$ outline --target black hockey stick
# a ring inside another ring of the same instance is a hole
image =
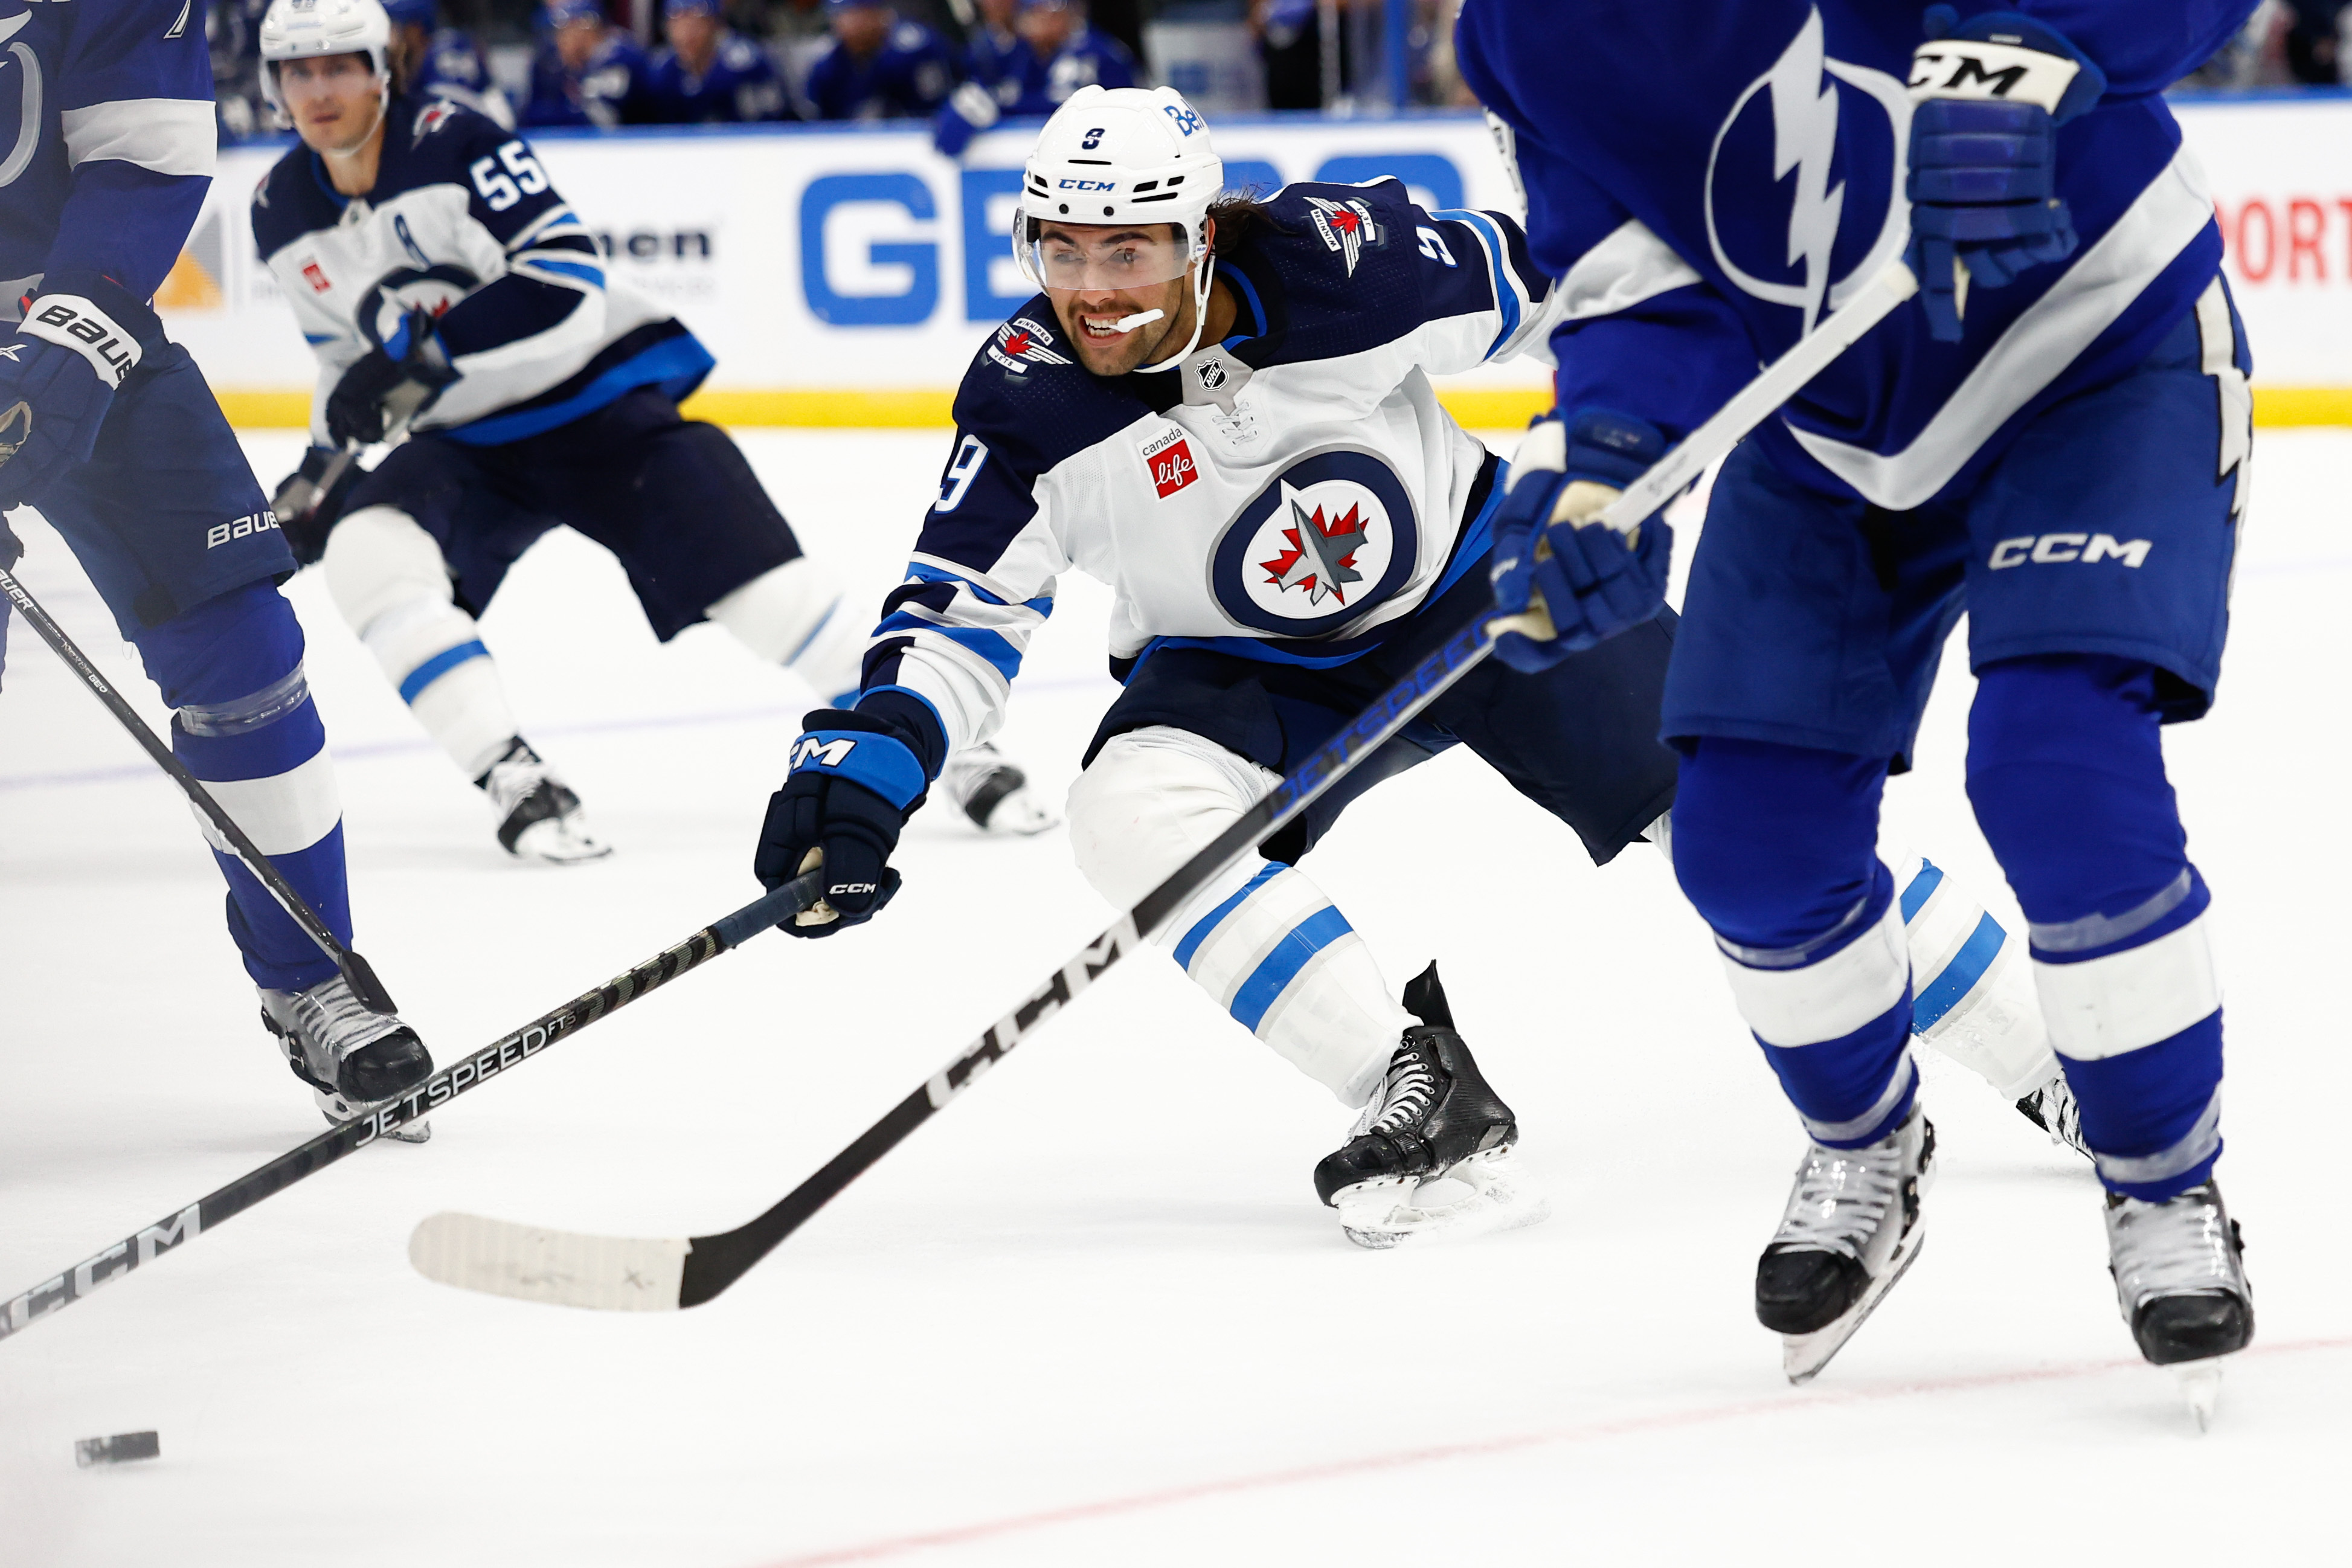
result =
[[[0,1340],[84,1297],[403,1125],[433,1110],[644,995],[814,905],[822,894],[822,876],[814,872],[762,896],[602,985],[581,994],[452,1066],[444,1068],[407,1095],[304,1143],[0,1306]]]
[[[698,1306],[721,1293],[864,1173],[1163,924],[1195,893],[1313,802],[1488,656],[1496,635],[1515,629],[1548,640],[1555,629],[1540,603],[1524,616],[1479,619],[1457,633],[1238,819],[841,1152],[759,1216],[735,1230],[693,1237],[627,1238],[558,1231],[459,1213],[430,1215],[412,1234],[409,1256],[419,1271],[445,1284],[546,1303],[616,1310],[667,1310]],[[1898,260],[1625,489],[1598,520],[1629,534],[1916,289],[1916,279]]]
[[[78,647],[9,572],[0,569],[0,591],[172,779],[273,899],[340,971],[356,998],[372,1012],[389,1015],[396,1011],[394,1001],[364,957],[343,945],[261,850],[85,656]]]

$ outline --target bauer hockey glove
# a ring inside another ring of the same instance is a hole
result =
[[[357,462],[347,463],[331,487],[322,494],[317,487],[340,453],[335,447],[308,448],[299,468],[280,482],[271,503],[281,531],[300,566],[313,565],[321,560],[327,539],[340,518],[350,494],[365,474]]]
[[[2079,244],[2067,204],[2055,195],[2056,128],[2089,110],[2106,90],[2105,73],[2065,37],[2044,23],[2014,12],[1987,12],[1960,21],[1952,6],[1938,4],[1925,13],[1927,41],[1916,51],[1908,92],[1916,104],[1910,129],[1906,193],[1911,202],[1912,233],[1906,259],[1921,285],[1920,300],[1935,339],[1958,341],[1969,284],[1997,289],[2033,266],[2068,258]]]
[[[819,710],[805,716],[806,730],[794,743],[787,782],[770,801],[754,863],[755,875],[772,890],[821,862],[826,884],[823,901],[781,927],[793,935],[820,938],[871,919],[896,895],[902,877],[887,864],[907,819],[922,803],[929,782],[924,763],[889,721],[852,710]]]
[[[435,333],[432,313],[420,308],[410,310],[391,338],[347,368],[329,397],[325,419],[333,442],[370,445],[385,439],[388,407],[400,403],[406,416],[413,417],[459,376]]]
[[[114,395],[146,353],[164,341],[160,319],[120,285],[96,273],[50,273],[37,296],[24,302],[24,318],[0,345],[0,510],[31,501],[67,468],[88,461]]]
[[[1662,432],[1643,420],[1601,409],[1585,407],[1568,421],[1556,410],[1536,421],[1512,460],[1504,500],[1496,512],[1490,571],[1498,612],[1523,613],[1538,595],[1557,632],[1549,641],[1509,631],[1496,639],[1496,657],[1522,673],[1537,673],[1661,613],[1672,552],[1672,531],[1658,513],[1643,521],[1629,537],[1595,520],[1624,488],[1663,457],[1667,446]]]

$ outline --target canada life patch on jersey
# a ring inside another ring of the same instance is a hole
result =
[[[1159,499],[1166,500],[1197,480],[1198,468],[1190,449],[1186,432],[1173,427],[1139,444],[1139,452],[1149,470]]]
[[[987,350],[989,356],[1004,369],[1015,374],[1024,374],[1032,363],[1065,365],[1072,362],[1046,347],[1055,341],[1047,330],[1028,318],[1017,318],[1000,326]]]
[[[313,259],[304,263],[300,269],[301,275],[309,283],[315,292],[323,292],[331,289],[331,282],[319,263]]]
[[[1313,222],[1327,248],[1343,257],[1346,272],[1350,278],[1356,269],[1363,247],[1380,244],[1381,237],[1380,228],[1371,216],[1369,205],[1358,198],[1342,203],[1307,196]]]
[[[1410,576],[1418,552],[1418,530],[1411,500],[1394,472],[1380,459],[1357,448],[1338,448],[1312,454],[1293,463],[1243,509],[1220,539],[1212,564],[1212,584],[1222,609],[1239,625],[1287,637],[1318,636],[1336,631],[1394,594]]]

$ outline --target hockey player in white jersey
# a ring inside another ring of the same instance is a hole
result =
[[[813,715],[767,817],[754,868],[770,886],[822,863],[828,901],[785,929],[820,936],[873,918],[898,889],[887,857],[946,754],[991,732],[1059,574],[1076,567],[1115,587],[1110,655],[1126,689],[1102,721],[1067,806],[1079,866],[1113,905],[1131,905],[1490,601],[1486,563],[1505,468],[1440,407],[1427,377],[1544,346],[1567,298],[1530,265],[1519,225],[1500,213],[1422,210],[1396,181],[1289,186],[1265,203],[1221,194],[1222,167],[1202,121],[1175,91],[1085,88],[1051,119],[1028,163],[1014,239],[1022,265],[1044,289],[977,354],[958,395],[956,442],[903,584],[889,599],[854,701]],[[1288,828],[1200,894],[1160,934],[1177,962],[1242,1025],[1361,1114],[1314,1181],[1351,1239],[1376,1247],[1423,1234],[1500,1229],[1542,1217],[1545,1204],[1515,1161],[1516,1121],[1473,1063],[1432,967],[1394,998],[1363,940],[1295,862],[1363,790],[1459,742],[1574,830],[1597,863],[1646,837],[1664,847],[1676,763],[1654,737],[1674,618],[1669,613],[1537,677],[1482,667]],[[1916,863],[1906,900],[1925,985],[1916,1026],[2014,1098],[2063,1093],[2005,934],[1934,868]]]
[[[251,216],[256,240],[320,360],[310,454],[278,495],[297,555],[320,560],[336,605],[429,733],[491,802],[500,844],[519,858],[569,863],[606,854],[573,793],[522,736],[476,621],[517,559],[549,529],[566,523],[618,556],[654,631],[663,640],[708,617],[766,661],[788,665],[824,697],[854,688],[863,634],[827,573],[809,559],[732,441],[715,426],[682,419],[676,406],[711,370],[712,357],[682,323],[606,275],[597,247],[523,140],[467,108],[401,92],[388,60],[389,21],[378,0],[277,0],[260,30],[265,90],[302,138],[256,191]],[[984,748],[957,758],[954,777],[968,815],[985,830],[1029,832],[1048,825],[1016,768]],[[341,447],[384,441],[405,409],[410,435],[371,473],[353,468],[312,500]]]

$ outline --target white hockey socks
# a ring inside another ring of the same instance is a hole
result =
[[[1906,855],[1893,861],[1912,971],[1915,1035],[1985,1079],[2006,1100],[2017,1101],[2060,1074],[2024,947],[1941,868],[1919,857]]]
[[[1231,1016],[1353,1108],[1374,1093],[1403,1030],[1416,1022],[1391,995],[1366,943],[1309,879],[1290,868],[1252,856],[1194,897],[1157,939]],[[1112,738],[1071,789],[1067,815],[1078,866],[1097,889],[1117,907],[1129,906],[1224,828],[1277,781],[1275,774],[1186,731],[1154,725]]]
[[[829,573],[804,555],[766,572],[709,605],[705,614],[765,662],[785,665],[800,674],[824,701],[837,702],[858,690],[867,631]]]

